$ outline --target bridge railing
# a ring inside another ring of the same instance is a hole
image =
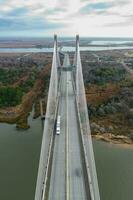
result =
[[[79,39],[77,36],[76,43],[76,50],[75,61],[74,65],[76,66],[76,73],[74,79],[75,77],[76,87],[76,98],[77,104],[81,127],[82,136],[85,154],[86,163],[88,167],[88,176],[90,185],[91,195],[92,200],[100,200],[100,196],[99,191],[97,176],[95,162],[93,148],[91,134],[89,119],[88,113],[87,106],[85,91],[83,77],[82,71],[82,67],[80,55],[79,44]]]

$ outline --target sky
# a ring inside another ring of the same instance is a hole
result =
[[[80,36],[93,37],[133,37],[133,0],[0,0],[0,37],[10,36],[35,37],[52,36],[57,33],[60,36],[74,36],[78,33]]]

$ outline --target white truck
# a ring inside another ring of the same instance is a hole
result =
[[[60,135],[60,115],[58,115],[57,119],[56,130],[56,134],[59,135]]]

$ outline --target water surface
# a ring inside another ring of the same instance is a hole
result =
[[[38,48],[0,48],[0,53],[39,53],[43,52],[44,53],[53,52],[53,48],[40,48],[42,49]],[[113,46],[115,47],[111,46],[94,46],[82,47],[81,45],[80,50],[81,51],[101,51],[114,50],[129,49],[133,49],[133,46]],[[75,47],[68,46],[64,46],[62,49],[62,51],[74,52],[75,51]]]
[[[1,124],[0,122],[0,200],[34,200],[34,196],[38,166],[40,148],[41,144],[42,132],[42,124],[40,118],[34,120],[33,121],[31,115],[29,118],[29,123],[31,126],[30,130],[24,131],[16,131],[15,125]]]
[[[16,130],[15,125],[3,124],[0,123],[0,200],[34,200],[35,187],[36,183],[37,174],[42,135],[42,122],[40,118],[33,120],[32,117],[33,113],[32,112],[29,118],[30,129],[26,131],[20,131]],[[96,163],[99,183],[100,192],[101,196],[101,200],[133,200],[133,195],[132,191],[133,183],[133,149],[122,148],[117,146],[102,142],[93,140]]]
[[[133,149],[124,148],[111,144],[94,140],[93,142],[94,146],[94,150],[97,168],[98,177],[99,181],[99,185],[101,196],[101,200],[133,200]]]

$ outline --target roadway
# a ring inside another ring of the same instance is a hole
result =
[[[79,132],[79,128],[77,118],[77,113],[75,103],[75,96],[72,81],[72,76],[71,72],[68,72],[68,117],[68,140],[69,150],[68,154],[69,160],[69,178],[70,176],[69,185],[70,189],[69,194],[70,192],[70,198],[68,199],[74,200],[72,199],[79,200],[86,200],[87,198],[85,185],[85,181],[83,171],[83,166],[81,154],[80,143]]]
[[[87,200],[87,193],[85,183],[86,185],[85,178],[83,172],[83,163],[81,153],[78,123],[77,117],[77,113],[75,103],[75,95],[72,82],[72,72],[70,71],[62,70],[61,75],[61,80],[60,99],[59,104],[58,115],[61,115],[61,131],[60,135],[55,135],[54,147],[53,152],[53,158],[51,174],[50,182],[49,195],[48,200]],[[63,68],[70,66],[70,63],[68,54],[65,54],[64,65],[63,63]]]
[[[128,66],[124,61],[123,59],[121,62],[120,62],[126,71],[133,77],[133,71],[132,68],[131,70],[129,66],[128,68]]]
[[[66,130],[66,77],[67,79],[65,71],[64,74],[62,71],[61,80],[61,86],[59,107],[58,114],[59,115],[61,116],[61,134],[55,136],[54,147],[53,159],[52,164],[52,168],[50,184],[49,196],[49,200],[65,200],[66,182],[65,183],[66,165],[65,146],[65,140],[66,134],[65,136]]]
[[[97,57],[97,61],[100,62],[100,58],[99,57],[96,53],[92,53],[92,54],[96,59]]]

